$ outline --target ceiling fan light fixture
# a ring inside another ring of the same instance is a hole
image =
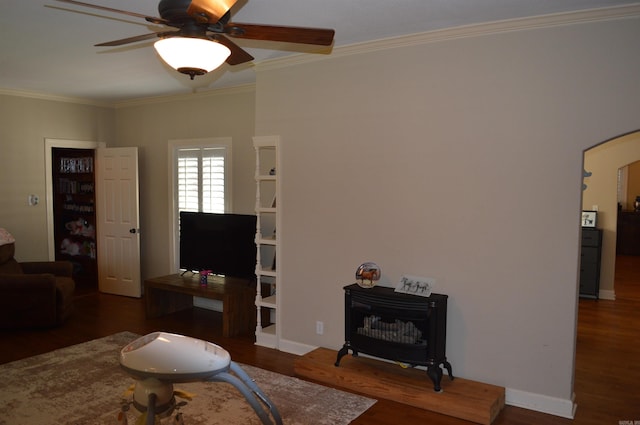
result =
[[[154,43],[154,47],[161,58],[170,66],[180,72],[189,75],[193,80],[196,75],[203,75],[217,68],[223,64],[230,55],[230,50],[225,46],[215,41],[201,38],[189,37],[172,37],[161,39]]]

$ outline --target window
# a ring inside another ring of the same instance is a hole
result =
[[[169,238],[172,269],[170,273],[179,272],[179,211],[186,211],[216,213],[223,213],[231,210],[231,138],[209,138],[190,140],[169,140],[168,147],[170,202],[169,216],[171,225]]]
[[[200,148],[178,148],[176,161],[177,181],[178,211],[186,211],[216,213],[225,213],[225,147],[202,147]]]

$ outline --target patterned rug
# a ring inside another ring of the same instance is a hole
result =
[[[6,364],[0,366],[0,425],[35,425],[58,424],[88,425],[117,424],[123,397],[132,397],[125,392],[135,381],[120,368],[118,361],[119,349],[139,336],[128,332],[118,334]],[[327,425],[348,424],[374,404],[374,400],[246,365],[240,365],[276,405],[285,425]],[[175,383],[175,389],[193,393],[195,397],[180,409],[186,425],[261,425],[259,418],[237,389],[229,384],[216,382]],[[127,422],[132,425],[141,417],[132,405],[127,415]],[[172,416],[162,420],[162,424],[174,423]]]

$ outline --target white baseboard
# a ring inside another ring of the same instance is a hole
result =
[[[278,349],[285,352],[298,355],[304,355],[314,350],[319,347],[288,340],[280,339]]]
[[[600,290],[598,295],[600,299],[608,300],[612,300],[612,301],[616,299],[615,295],[615,291],[611,290]]]
[[[575,394],[568,400],[513,389],[505,388],[505,401],[507,405],[523,408],[549,414],[566,418],[573,419],[577,405],[574,401],[575,399]]]

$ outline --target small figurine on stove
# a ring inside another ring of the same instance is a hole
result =
[[[356,277],[358,285],[364,288],[370,288],[376,285],[376,281],[380,280],[381,273],[381,269],[376,263],[372,262],[365,262],[359,266],[356,272]]]

